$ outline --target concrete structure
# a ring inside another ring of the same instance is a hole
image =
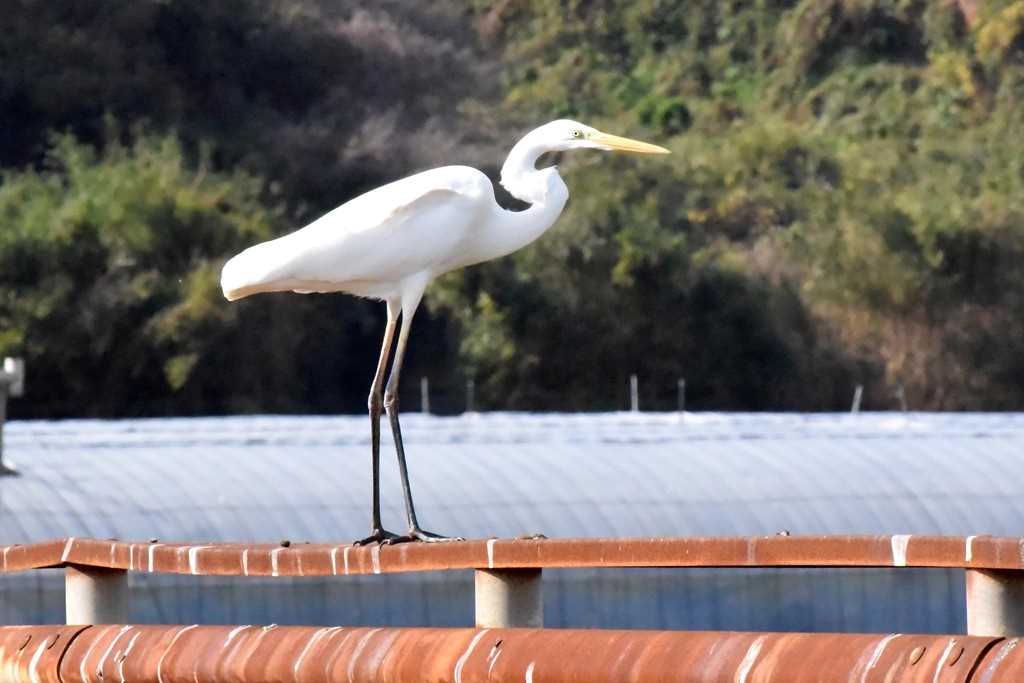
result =
[[[475,573],[475,625],[479,628],[539,628],[543,626],[543,595],[541,577],[542,569],[506,569],[502,570],[478,569]]]
[[[125,570],[72,566],[65,567],[65,595],[66,615],[65,619],[68,624],[118,624],[128,622],[128,589],[127,574]]]

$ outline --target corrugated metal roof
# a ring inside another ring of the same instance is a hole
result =
[[[567,415],[486,414],[447,418],[412,414],[404,424],[414,493],[426,527],[470,537],[542,532],[550,536],[753,535],[787,529],[795,533],[917,533],[1014,535],[1024,528],[1024,415],[686,415],[643,414]],[[242,417],[108,421],[14,422],[7,427],[7,454],[24,476],[0,481],[0,538],[8,544],[69,535],[141,539],[156,536],[185,540],[342,540],[365,535],[369,517],[368,431],[365,417]],[[385,523],[400,531],[404,512],[386,427],[383,441]]]
[[[469,537],[508,536],[539,532],[552,536],[753,535],[787,530],[796,533],[911,533],[1018,535],[1024,527],[1024,414],[926,414],[792,415],[764,414],[626,414],[532,415],[497,413],[445,418],[411,414],[402,419],[419,517],[427,529]],[[71,535],[131,539],[266,541],[340,541],[365,535],[369,521],[369,449],[366,417],[240,417],[111,421],[13,422],[6,430],[6,456],[23,474],[0,481],[0,540],[7,544]],[[766,626],[751,606],[740,612],[728,590],[780,601],[781,594],[745,583],[756,573],[712,570],[710,574],[687,573],[688,587],[654,572],[629,573],[629,580],[659,586],[646,596],[667,604],[661,617],[634,607],[590,605],[587,598],[570,592],[551,598],[562,612],[548,622],[581,625],[571,614],[626,614],[626,625],[766,628],[807,627],[807,619],[829,626],[870,627],[846,605],[806,607],[826,592],[831,602],[846,584],[810,589],[797,601],[806,612]],[[949,613],[963,587],[947,576],[915,595],[921,604],[946,611],[906,616],[918,630],[952,630],[963,618]],[[386,425],[383,437],[384,520],[388,527],[401,532],[404,511]],[[565,573],[613,592],[624,590],[621,579],[602,572]],[[432,624],[453,622],[426,596],[418,613],[432,614]],[[408,623],[408,616],[371,611],[364,614],[378,623]],[[173,607],[179,622],[206,621],[202,616]],[[713,604],[695,595],[710,583],[715,586]],[[799,587],[803,573],[776,580]],[[880,586],[902,583],[866,572]],[[627,598],[643,604],[641,594]]]

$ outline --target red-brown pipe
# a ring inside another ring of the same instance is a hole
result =
[[[74,638],[89,627],[83,626],[9,626],[0,628],[0,681],[14,683],[23,681],[35,683],[60,683],[59,666],[62,658]]]
[[[475,681],[545,683],[660,682],[733,683],[874,681],[1019,683],[1024,667],[1024,648],[1018,649],[1015,640],[960,636],[827,634],[528,629],[343,628],[234,626],[97,626],[89,627],[0,627],[0,681],[43,683],[268,683],[272,682],[325,683],[329,681],[467,683]]]
[[[70,565],[127,570],[133,572],[244,576],[323,576],[473,569],[654,567],[928,567],[1024,571],[1024,542],[1017,537],[889,535],[881,536],[794,536],[548,539],[490,539],[438,544],[414,544],[354,546],[349,544],[274,544],[130,542],[81,538],[67,538],[26,545],[0,546],[0,573]]]

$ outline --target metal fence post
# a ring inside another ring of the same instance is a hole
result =
[[[18,473],[4,462],[4,452],[3,435],[6,418],[6,414],[8,395],[8,384],[1,375],[0,378],[0,476]]]
[[[426,414],[430,414],[429,384],[428,378],[424,376],[420,380],[421,408],[421,413]]]
[[[127,571],[123,570],[86,567],[68,565],[65,569],[66,624],[129,624],[128,601]]]
[[[9,475],[16,475],[18,471],[4,463],[3,434],[6,417],[7,401],[9,397],[18,397],[23,395],[24,389],[25,367],[23,359],[9,357],[4,359],[2,368],[0,368],[0,476]]]
[[[908,407],[904,385],[900,384],[896,387],[895,395],[898,401],[900,408],[901,412],[908,412]]]
[[[1012,637],[1024,635],[1024,572],[1009,570],[987,570],[967,569],[965,573],[966,587],[967,635]]]
[[[860,411],[864,387],[860,384],[856,385],[852,404],[851,409],[851,413],[859,413]]]
[[[539,628],[543,626],[543,610],[542,569],[485,570],[480,569],[475,571],[475,623],[478,628]]]

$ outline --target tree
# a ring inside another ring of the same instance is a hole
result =
[[[262,182],[243,173],[223,174],[188,167],[179,142],[172,136],[142,135],[130,147],[110,140],[101,153],[67,135],[54,137],[42,171],[7,172],[0,187],[0,212],[5,226],[0,235],[0,352],[25,355],[33,374],[26,404],[35,415],[87,415],[165,413],[175,392],[186,392],[190,400],[174,400],[177,410],[228,408],[231,395],[220,392],[210,366],[218,360],[237,368],[247,354],[232,359],[224,347],[240,324],[238,312],[221,304],[217,277],[223,254],[270,235],[280,220],[280,211],[261,204]]]

